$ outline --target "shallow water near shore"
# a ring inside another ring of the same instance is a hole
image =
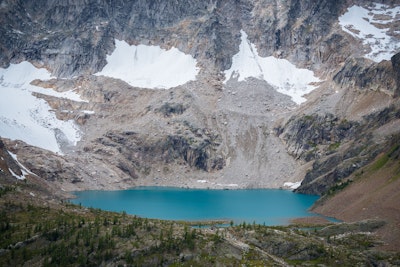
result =
[[[77,197],[70,202],[88,207],[99,208],[104,210],[122,212],[143,217],[168,220],[203,221],[210,220],[222,220],[233,221],[236,225],[243,222],[270,225],[287,225],[292,218],[318,216],[317,214],[307,211],[319,197],[314,195],[297,194],[287,190],[269,189],[227,190],[189,189],[166,187],[139,187],[134,189],[113,191],[83,191],[74,193]]]

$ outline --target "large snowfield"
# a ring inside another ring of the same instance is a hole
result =
[[[50,73],[44,69],[38,69],[28,62],[23,62],[18,64],[12,64],[6,69],[0,67],[0,136],[16,140],[21,140],[31,145],[62,154],[60,143],[64,143],[74,145],[80,140],[80,131],[73,121],[62,121],[57,119],[47,102],[32,95],[33,92],[69,99],[76,101],[82,101],[78,95],[72,91],[61,93],[35,86],[30,84],[34,79],[47,80],[51,78]]]
[[[400,19],[400,6],[393,8],[383,4],[379,4],[375,3],[370,5],[366,8],[356,5],[349,8],[346,13],[339,17],[339,23],[344,31],[357,38],[362,40],[363,44],[370,48],[370,52],[366,53],[365,57],[377,62],[384,60],[389,60],[395,53],[400,51],[400,42],[389,35],[388,34],[388,29],[387,24]],[[400,33],[398,30],[396,34]]]
[[[191,80],[195,80],[199,70],[196,66],[197,62],[192,56],[184,54],[176,48],[172,48],[168,50],[163,49],[158,46],[134,45],[130,45],[124,41],[115,40],[115,49],[112,54],[107,56],[107,65],[99,72],[95,74],[120,79],[135,87],[155,89],[166,89],[182,85]]]
[[[266,57],[259,56],[255,45],[250,42],[247,37],[247,35],[242,29],[241,34],[241,42],[239,52],[233,56],[231,68],[225,72],[226,82],[232,78],[237,78],[239,82],[251,77],[262,79],[274,86],[277,90],[279,92],[290,96],[295,103],[300,104],[306,100],[303,96],[316,88],[309,83],[319,82],[319,80],[312,71],[298,68],[287,60],[285,59],[279,59],[272,56]]]

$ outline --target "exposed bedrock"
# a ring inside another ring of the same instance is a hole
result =
[[[0,47],[2,65],[6,66],[11,62],[27,60],[49,67],[54,75],[68,77],[97,72],[106,64],[106,55],[113,51],[115,38],[134,44],[158,45],[167,49],[173,46],[186,53],[190,54],[198,60],[203,72],[217,75],[217,71],[228,69],[231,64],[232,56],[238,52],[241,28],[247,32],[250,40],[256,44],[261,55],[265,56],[275,54],[291,60],[302,66],[319,68],[321,64],[342,62],[350,53],[346,48],[347,40],[337,33],[335,24],[339,15],[344,10],[346,1],[266,1],[245,1],[221,0],[204,2],[200,1],[128,1],[72,1],[65,2],[41,0],[36,2],[21,0],[19,1],[4,1],[0,10],[2,23],[0,30],[3,40]]]
[[[400,96],[400,53],[398,53],[392,57],[391,60],[393,68],[395,81],[396,81],[396,88],[394,94],[395,98],[396,97]]]
[[[293,156],[305,162],[312,162],[312,166],[307,172],[301,186],[295,191],[310,194],[316,194],[321,195],[325,193],[333,186],[341,181],[360,168],[371,162],[385,147],[385,144],[391,140],[392,136],[398,133],[397,125],[400,118],[400,111],[398,106],[391,106],[380,111],[376,112],[364,117],[361,121],[349,121],[336,117],[331,114],[324,116],[318,116],[304,115],[297,117],[292,117],[283,129],[276,129],[277,132],[285,143],[288,150]]]

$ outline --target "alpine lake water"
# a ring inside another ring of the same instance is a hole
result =
[[[72,203],[94,208],[99,208],[104,210],[121,212],[142,217],[167,220],[202,221],[219,220],[239,224],[243,222],[270,225],[288,225],[291,219],[301,217],[320,216],[307,211],[319,197],[314,195],[297,194],[287,190],[271,189],[225,190],[191,189],[164,187],[138,187],[129,190],[107,191],[87,191],[75,192],[76,198],[71,200]]]

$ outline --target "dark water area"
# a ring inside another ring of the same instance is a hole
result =
[[[80,204],[86,207],[99,208],[104,210],[120,212],[124,211],[129,214],[149,218],[169,220],[201,221],[212,220],[222,220],[233,221],[236,225],[243,222],[270,225],[287,225],[291,219],[300,217],[319,216],[307,211],[319,197],[314,195],[297,194],[287,190],[267,189],[229,190],[189,189],[165,187],[139,187],[134,189],[114,191],[83,191],[73,193],[78,197],[70,201],[76,204]]]

